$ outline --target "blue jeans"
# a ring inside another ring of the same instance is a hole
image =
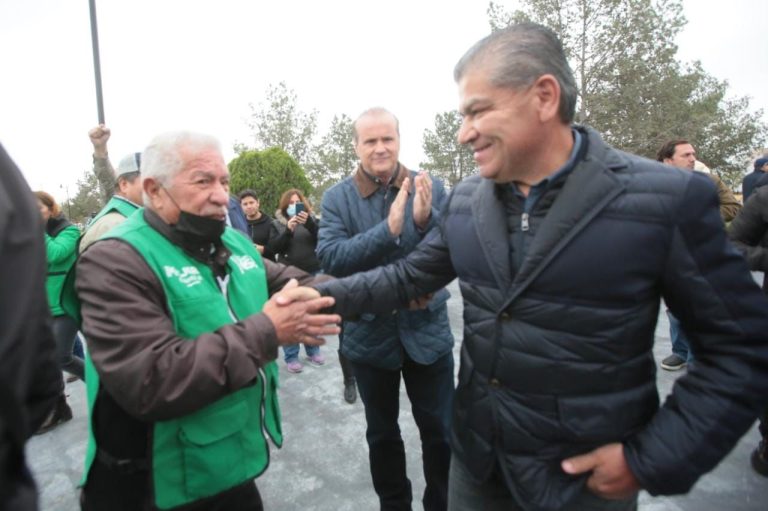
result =
[[[78,358],[83,359],[85,358],[84,350],[82,342],[82,338],[79,332],[76,336],[74,345],[73,350],[73,355]]]
[[[60,369],[64,370],[84,380],[84,362],[82,358],[73,356],[73,348],[77,336],[78,328],[76,323],[71,317],[64,315],[53,317],[52,328],[53,336],[56,342],[57,352],[60,364]]]
[[[283,345],[284,359],[287,364],[294,361],[298,361],[300,348],[300,344],[294,344],[290,345]],[[307,356],[309,357],[319,353],[320,349],[319,346],[313,346],[304,344],[305,351]]]
[[[352,361],[352,366],[361,399],[364,405],[367,425],[366,437],[369,448],[369,462],[374,489],[379,497],[381,510],[410,510],[412,498],[411,484],[406,474],[406,460],[404,446],[398,423],[400,383],[401,373],[410,402],[414,419],[419,430],[422,446],[422,461],[426,487],[422,501],[425,511],[445,511],[447,504],[447,490],[450,455],[449,437],[451,412],[454,388],[453,353],[448,353],[429,365],[419,364],[411,360],[405,352],[402,369],[388,370]]]
[[[478,510],[485,511],[524,511],[522,507],[513,498],[501,476],[497,473],[488,481],[478,482],[464,465],[454,457],[451,461],[449,484],[448,511]],[[598,497],[586,489],[577,498],[565,507],[563,511],[637,511],[637,494],[627,499],[621,500],[609,500]]]
[[[693,362],[693,356],[690,350],[689,342],[682,329],[679,320],[675,317],[667,310],[667,314],[670,326],[670,335],[672,346],[672,352],[688,363]]]

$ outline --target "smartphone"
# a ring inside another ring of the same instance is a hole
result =
[[[295,204],[295,214],[297,215],[306,210],[305,209],[303,202],[298,202],[296,203]]]

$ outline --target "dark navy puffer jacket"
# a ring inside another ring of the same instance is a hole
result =
[[[587,476],[569,477],[560,468],[561,460],[611,442],[623,442],[626,460],[643,487],[653,494],[686,493],[700,475],[712,469],[748,429],[765,403],[768,384],[768,301],[752,279],[742,257],[727,239],[719,216],[716,189],[707,175],[681,171],[612,149],[593,131],[580,127],[587,150],[544,216],[532,210],[528,235],[511,238],[528,243],[525,257],[515,275],[510,271],[510,240],[505,209],[492,182],[474,175],[456,186],[444,208],[441,223],[406,259],[388,267],[319,285],[322,294],[334,295],[338,312],[383,311],[438,288],[458,276],[464,302],[464,337],[452,428],[452,452],[482,481],[498,461],[509,490],[526,510],[559,510],[581,492]],[[697,365],[675,383],[672,394],[659,409],[652,346],[661,297],[681,321],[697,357]]]
[[[326,191],[322,205],[322,220],[318,236],[317,255],[325,272],[334,276],[341,277],[391,263],[402,258],[415,248],[424,236],[413,223],[413,187],[407,202],[403,231],[398,239],[390,234],[387,224],[389,209],[399,190],[399,185],[405,176],[410,176],[411,182],[417,174],[400,165],[396,182],[390,187],[370,187],[370,195],[357,184],[370,185],[359,167],[356,175],[349,177]],[[452,350],[454,341],[449,325],[446,304],[450,293],[441,288],[430,301],[425,310],[388,310],[383,314],[363,314],[358,321],[345,321],[342,353],[351,360],[386,369],[398,369],[402,364],[404,348],[412,360],[422,364],[430,364]],[[432,215],[427,230],[435,226],[439,218],[439,207],[445,199],[445,191],[440,180],[432,180]]]

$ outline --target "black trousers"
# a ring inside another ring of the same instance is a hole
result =
[[[338,354],[340,366],[342,371],[343,379],[345,384],[352,379],[354,381],[354,376],[352,366],[350,361],[344,356],[342,352],[343,336],[343,321],[340,325],[341,330],[339,334],[338,333],[339,343]]]
[[[445,511],[447,504],[448,471],[450,460],[449,434],[451,409],[454,389],[453,366],[453,355],[449,352],[430,365],[417,364],[406,355],[402,368],[394,370],[383,369],[361,363],[351,362],[365,409],[367,428],[366,437],[369,448],[370,469],[374,488],[378,494],[382,511],[410,511],[412,497],[411,484],[406,474],[406,459],[404,445],[398,424],[400,383],[401,375],[412,406],[413,416],[420,433],[422,448],[422,461],[426,486],[422,501],[425,511]]]
[[[144,471],[127,474],[117,473],[95,460],[90,472],[88,480],[81,494],[81,511],[155,511],[151,487],[151,473]],[[263,511],[262,499],[254,481],[248,481],[216,495],[182,506],[173,508],[173,511]]]

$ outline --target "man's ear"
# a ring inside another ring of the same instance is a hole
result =
[[[118,188],[122,194],[125,194],[129,183],[128,182],[124,177],[118,177],[117,182]]]
[[[142,188],[144,192],[149,199],[153,209],[159,210],[162,209],[162,201],[160,199],[160,195],[162,187],[159,181],[151,177],[145,177],[142,181]]]
[[[537,101],[539,116],[541,122],[547,122],[555,118],[559,118],[559,112],[561,91],[559,83],[553,75],[549,74],[544,74],[535,81],[532,87],[534,93]]]

